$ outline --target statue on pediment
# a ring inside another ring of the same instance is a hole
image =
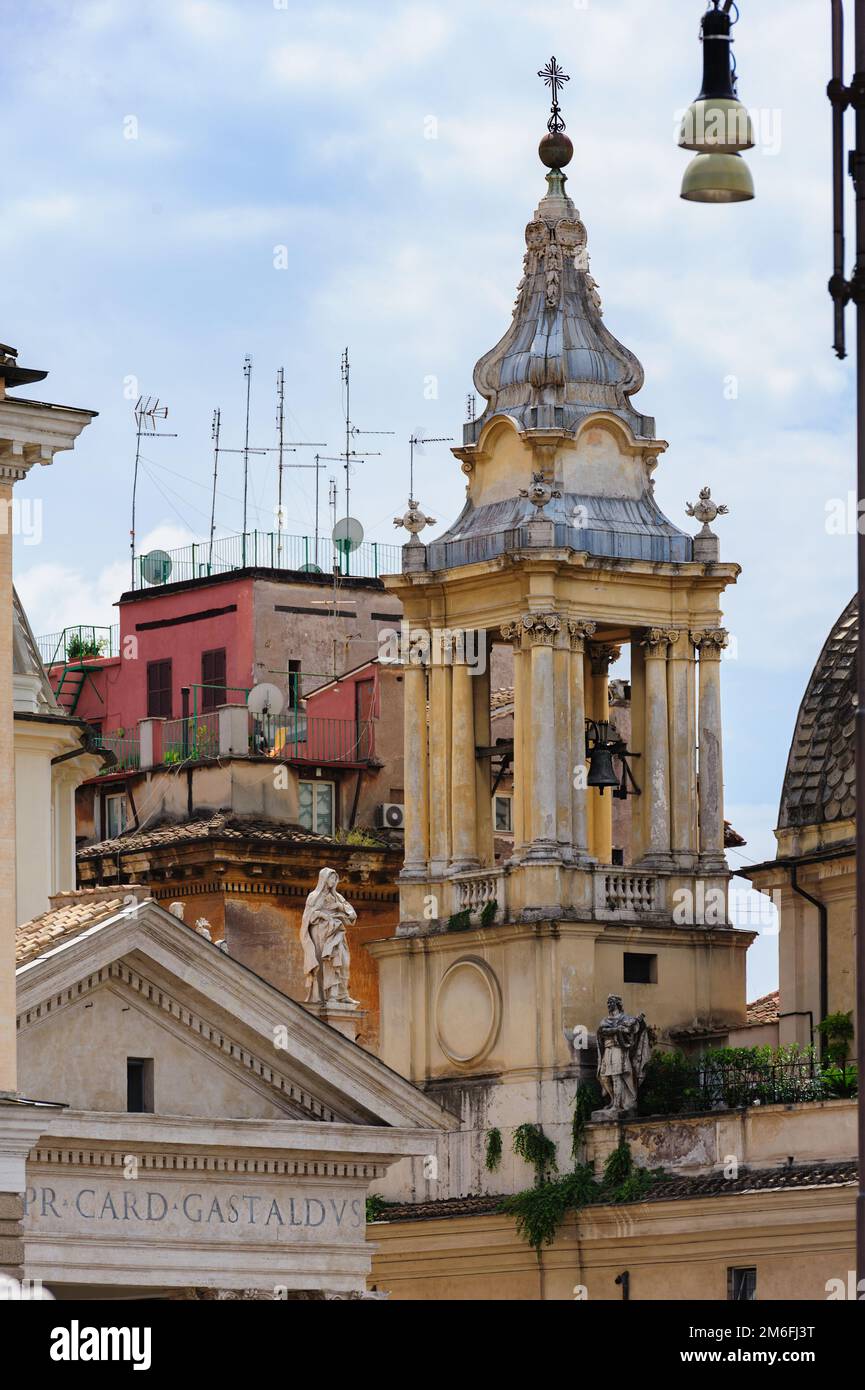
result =
[[[339,879],[335,870],[325,867],[320,872],[317,885],[308,896],[303,914],[300,933],[308,1003],[329,1004],[357,1007],[357,1002],[349,995],[350,954],[347,937],[347,927],[357,921],[355,910],[337,890]]]

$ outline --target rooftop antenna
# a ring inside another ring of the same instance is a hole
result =
[[[341,378],[345,388],[345,451],[344,455],[346,508],[345,513],[346,519],[350,518],[350,474],[352,461],[381,455],[378,451],[356,451],[351,445],[357,435],[393,435],[395,431],[373,430],[361,430],[351,422],[350,398],[351,370],[348,346],[341,357]]]
[[[212,498],[210,529],[210,539],[208,573],[212,573],[213,551],[215,528],[215,510],[216,502],[220,430],[221,428],[221,408],[216,408],[213,413],[212,426],[212,437],[214,444],[213,475]]]
[[[135,588],[135,556],[137,487],[140,459],[140,450],[142,437],[177,437],[176,433],[163,432],[158,429],[158,423],[167,418],[168,408],[160,404],[159,398],[139,396],[134,409],[134,416],[136,423],[136,449],[133,479],[130,540],[131,560],[131,586]]]
[[[318,539],[318,507],[319,503],[318,486],[319,456],[316,455],[316,464],[284,464],[284,452],[293,452],[302,447],[327,447],[321,442],[284,441],[284,367],[279,367],[277,375],[277,418],[278,443],[276,449],[278,456],[277,550],[278,567],[281,568],[282,553],[282,535],[284,528],[283,499],[283,467],[316,468],[316,501],[315,505],[316,521],[316,535],[315,540],[317,565]]]
[[[243,522],[242,531],[245,538],[247,531],[248,465],[249,461],[249,431],[250,409],[251,381],[252,357],[247,354],[244,358],[243,372],[246,382],[246,412],[245,435],[243,454],[243,471],[244,475],[243,490]]]
[[[466,420],[470,423],[474,420],[476,412],[476,397],[474,393],[468,392],[466,399]]]
[[[426,437],[417,429],[410,437],[410,485],[409,494],[410,506],[414,498],[414,457],[416,449],[419,455],[424,455],[424,445],[436,442],[453,442],[453,437]]]

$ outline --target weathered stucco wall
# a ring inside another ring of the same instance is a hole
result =
[[[728,1270],[732,1267],[757,1267],[757,1300],[826,1300],[828,1280],[846,1281],[854,1265],[855,1193],[853,1186],[746,1194],[593,1209],[567,1217],[554,1244],[536,1253],[517,1234],[511,1217],[499,1215],[378,1223],[368,1228],[368,1238],[376,1245],[370,1282],[396,1300],[557,1300],[622,1301],[622,1288],[614,1280],[625,1270],[629,1271],[631,1301],[726,1300]]]

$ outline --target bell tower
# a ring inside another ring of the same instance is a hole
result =
[[[467,479],[465,506],[450,528],[425,545],[416,526],[404,552],[403,573],[384,582],[401,600],[411,640],[405,654],[405,862],[401,877],[401,923],[396,938],[372,946],[381,970],[382,1057],[417,1082],[493,1073],[500,1080],[572,1073],[584,1060],[573,1051],[574,1029],[595,1027],[608,993],[627,990],[631,1012],[643,1011],[661,1032],[721,1030],[745,1017],[744,960],[751,937],[728,922],[724,830],[720,670],[726,640],[719,603],[740,569],[720,559],[717,539],[706,523],[696,539],[665,518],[654,497],[654,474],[666,444],[632,401],[643,385],[642,365],[607,329],[588,258],[586,229],[566,188],[565,169],[573,154],[557,102],[564,76],[554,58],[542,74],[552,88],[552,114],[539,151],[547,187],[525,231],[526,250],[512,322],[499,342],[476,363],[473,381],[486,406],[453,451]],[[503,643],[513,652],[513,747],[491,744],[489,652]],[[513,760],[513,853],[496,859],[491,808],[491,765],[504,754]],[[627,745],[610,723],[609,670],[625,651],[630,655],[631,729]],[[626,863],[611,863],[613,794],[629,802],[630,845]],[[706,491],[690,514],[703,521],[719,512]],[[648,956],[637,984],[626,983],[633,956]]]

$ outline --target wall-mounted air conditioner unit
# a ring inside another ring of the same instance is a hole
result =
[[[375,817],[375,823],[378,828],[404,829],[405,823],[404,805],[392,803],[384,803],[376,806]]]

